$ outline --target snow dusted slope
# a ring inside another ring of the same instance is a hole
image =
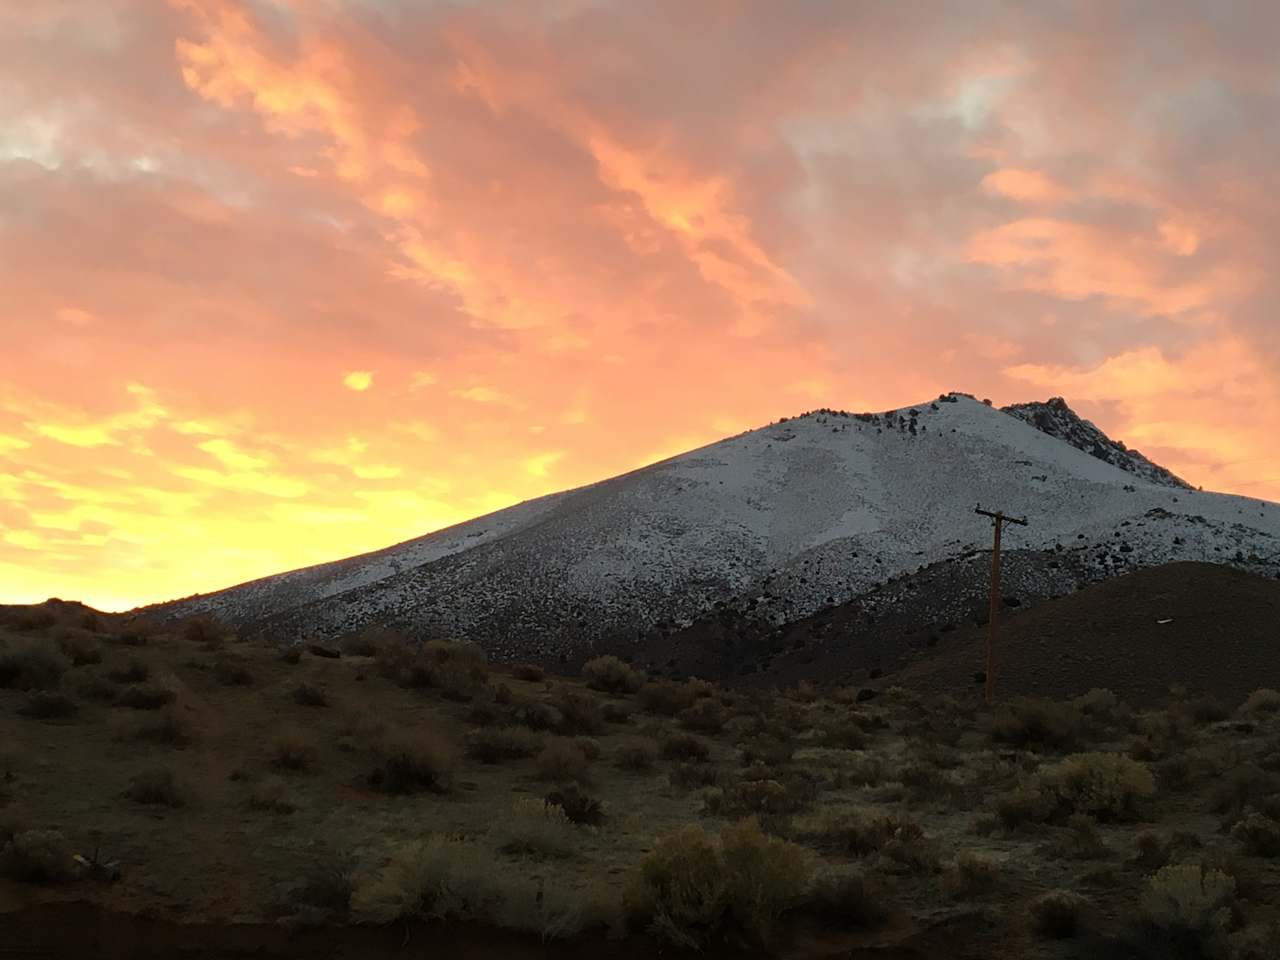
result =
[[[1233,562],[1270,573],[1280,569],[1280,506],[1251,499],[1192,491],[1139,477],[962,394],[880,415],[820,411],[737,436],[598,484],[536,500],[370,555],[276,577],[161,607],[161,615],[218,614],[251,633],[279,640],[333,636],[376,622],[476,639],[499,658],[571,653],[597,641],[639,638],[656,625],[688,622],[720,603],[743,606],[775,593],[769,616],[786,620],[860,595],[879,584],[937,561],[963,557],[989,544],[989,522],[973,513],[977,503],[1029,517],[1031,526],[1007,533],[1009,549],[1087,549],[1099,572],[1189,558]]]

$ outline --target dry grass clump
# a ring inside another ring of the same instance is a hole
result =
[[[594,734],[603,731],[605,723],[599,703],[591,694],[568,687],[562,687],[557,693],[554,702],[554,707],[560,714],[559,730],[566,734]]]
[[[368,777],[370,784],[388,793],[401,794],[423,791],[444,792],[450,788],[453,771],[456,765],[456,754],[452,744],[434,732],[425,730],[390,736],[377,745],[376,750],[382,762]]]
[[[614,753],[614,765],[620,769],[632,772],[647,772],[653,767],[657,760],[659,752],[659,747],[657,742],[651,738],[633,737],[622,742]]]
[[[1246,853],[1255,856],[1267,858],[1280,857],[1280,823],[1273,819],[1257,812],[1250,812],[1234,825],[1231,832],[1233,837],[1240,841]]]
[[[0,846],[0,876],[23,883],[55,884],[72,880],[76,872],[71,850],[65,838],[60,832],[51,830],[26,830],[16,832]]]
[[[353,863],[349,857],[329,855],[316,862],[306,873],[302,884],[291,893],[291,902],[339,916],[348,913],[354,888],[355,872]]]
[[[667,759],[685,762],[704,763],[710,759],[710,747],[705,741],[691,734],[674,733],[664,738],[661,749],[663,757]]]
[[[164,768],[154,768],[142,772],[133,777],[129,786],[124,793],[125,797],[141,804],[150,805],[162,805],[176,808],[184,805],[185,799],[183,792],[179,787],[171,771]]]
[[[722,730],[728,718],[728,713],[721,703],[711,698],[697,699],[693,705],[681,711],[678,715],[678,721],[681,726],[687,729],[714,735]]]
[[[467,756],[482,763],[490,765],[534,756],[543,748],[543,738],[528,729],[517,727],[498,727],[474,730],[468,735],[465,748]]]
[[[219,657],[214,662],[212,671],[215,678],[219,683],[225,686],[250,686],[253,682],[253,676],[247,665],[242,659],[229,657]]]
[[[541,857],[568,857],[574,852],[575,838],[574,828],[562,807],[532,798],[515,799],[510,815],[503,820],[497,831],[497,848],[505,854]]]
[[[312,707],[325,707],[329,705],[328,696],[322,688],[308,683],[302,683],[293,688],[290,695],[294,702],[300,705]]]
[[[1139,915],[1143,926],[1148,933],[1174,950],[1193,956],[1201,955],[1215,948],[1234,924],[1234,907],[1236,896],[1236,880],[1224,873],[1195,863],[1164,866],[1149,879],[1139,901]]]
[[[1249,805],[1255,805],[1267,797],[1280,792],[1280,775],[1269,772],[1252,763],[1246,763],[1232,768],[1218,778],[1209,794],[1209,807],[1214,812],[1237,816]]]
[[[1272,714],[1280,713],[1280,692],[1269,688],[1261,688],[1253,691],[1239,709],[1240,713],[1247,715]]]
[[[149,679],[150,670],[146,663],[132,656],[124,667],[109,671],[108,677],[118,683],[142,683]]]
[[[857,807],[847,807],[822,810],[796,823],[796,836],[810,845],[827,852],[848,856],[859,857],[882,851],[892,841],[896,840],[903,844],[909,845],[923,838],[923,831],[918,822],[906,816],[894,813],[884,814]]]
[[[118,692],[117,687],[100,674],[90,673],[78,682],[75,689],[78,696],[83,699],[95,702],[109,703],[115,700]]]
[[[539,778],[556,781],[581,781],[587,779],[589,760],[581,744],[575,741],[564,738],[557,737],[549,740],[535,758],[535,765]]]
[[[569,783],[549,792],[545,798],[546,804],[560,807],[570,822],[577,825],[598,826],[605,821],[605,809],[602,801],[586,793],[578,783]]]
[[[292,772],[306,772],[312,769],[320,755],[313,740],[297,730],[287,730],[278,736],[272,744],[269,752],[268,763],[273,769]]]
[[[1083,916],[1088,906],[1088,901],[1082,896],[1069,890],[1057,889],[1048,891],[1035,899],[1030,905],[1031,923],[1034,932],[1043,937],[1053,939],[1067,939],[1075,936],[1079,930]]]
[[[637,692],[645,683],[646,676],[615,656],[609,655],[595,658],[586,662],[582,668],[582,675],[588,687],[604,692],[619,694],[628,694]]]
[[[253,787],[245,801],[247,807],[253,810],[280,815],[287,815],[296,811],[298,807],[291,797],[286,783],[277,777],[270,777],[264,779]]]
[[[946,887],[955,898],[970,899],[990,893],[999,887],[1001,879],[1001,866],[999,862],[988,857],[969,851],[959,853],[946,871],[943,879]]]
[[[31,695],[17,711],[21,715],[33,719],[46,720],[65,719],[76,715],[79,711],[79,704],[70,697],[58,692],[37,691]]]
[[[26,691],[53,690],[59,685],[62,675],[71,668],[71,662],[51,640],[32,639],[0,641],[0,688],[11,688]]]
[[[697,698],[695,690],[687,684],[676,683],[669,681],[652,681],[645,684],[638,693],[638,701],[642,709],[650,713],[666,716],[675,716],[682,711],[691,707]]]
[[[1073,704],[1038,698],[1018,697],[999,707],[985,719],[985,730],[993,740],[1024,748],[1065,750],[1070,748],[1081,740],[1085,728],[1082,712]]]
[[[76,667],[101,663],[103,658],[101,643],[93,638],[73,635],[61,638],[58,642],[60,650],[71,662],[72,666]]]
[[[522,681],[534,683],[542,682],[545,678],[545,672],[541,667],[530,664],[518,664],[511,667],[512,676],[517,679]]]
[[[193,728],[187,719],[173,709],[166,710],[154,721],[140,725],[133,734],[133,739],[144,742],[159,744],[182,750],[194,743],[196,738]]]
[[[151,685],[135,685],[130,687],[116,699],[115,704],[139,710],[156,710],[171,703],[176,699],[176,695],[172,690],[162,687]]]
[[[739,937],[759,946],[772,942],[780,916],[800,902],[808,882],[809,864],[801,848],[764,834],[754,819],[723,828],[718,840],[695,825],[662,839],[642,863],[632,891],[637,912],[651,920],[650,930],[679,947],[698,949],[718,939]]]
[[[871,928],[881,925],[890,915],[881,886],[865,875],[856,873],[825,873],[816,878],[805,895],[804,911],[828,924],[848,928]]]

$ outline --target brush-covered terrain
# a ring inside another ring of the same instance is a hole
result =
[[[335,648],[245,643],[211,620],[156,626],[54,602],[0,610],[0,945],[91,956],[148,956],[148,931],[167,931],[151,955],[409,956],[447,950],[449,956],[648,956],[686,951],[802,957],[1199,957],[1262,960],[1280,951],[1280,693],[1262,688],[1235,702],[1175,687],[1160,703],[1134,707],[1102,688],[1069,700],[1014,698],[987,709],[974,698],[890,688],[867,700],[848,688],[764,690],[649,678],[619,659],[598,658],[570,679],[520,665],[491,666],[477,647],[369,630]]]

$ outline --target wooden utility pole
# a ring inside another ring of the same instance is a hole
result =
[[[998,616],[1001,603],[1001,556],[1002,528],[1005,523],[1010,523],[1027,526],[1027,519],[1008,516],[1002,512],[983,510],[979,504],[976,509],[975,513],[992,518],[994,529],[994,538],[990,592],[990,609],[986,650],[985,693],[985,701],[988,706],[992,704],[994,697],[995,668],[994,653],[998,632]]]

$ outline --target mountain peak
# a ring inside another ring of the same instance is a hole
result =
[[[1192,489],[1192,485],[1123,443],[1109,437],[1093,423],[1074,412],[1063,397],[1057,396],[1042,402],[1032,402],[1012,405],[1001,408],[1003,412],[1022,420],[1049,435],[1064,441],[1098,459],[1152,483],[1175,488]]]

